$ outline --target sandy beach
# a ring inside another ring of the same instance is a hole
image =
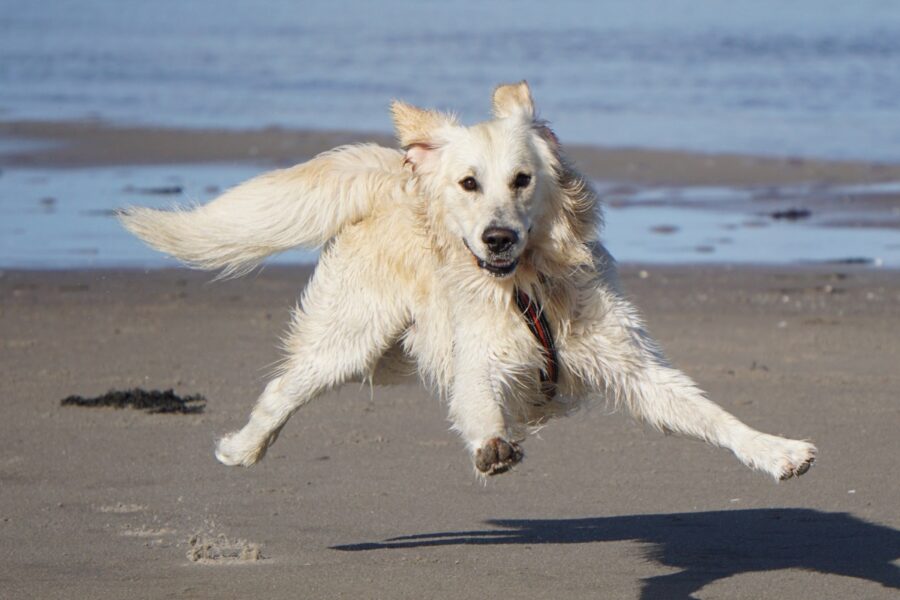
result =
[[[814,439],[821,458],[803,479],[777,484],[740,466],[728,453],[648,430],[601,407],[551,424],[526,444],[527,459],[516,471],[480,484],[445,418],[444,408],[417,385],[370,389],[349,386],[318,400],[293,419],[265,461],[252,469],[229,469],[215,462],[211,449],[216,436],[241,424],[277,355],[276,342],[309,270],[276,267],[242,280],[209,283],[209,275],[180,270],[132,271],[4,272],[0,278],[0,390],[5,414],[0,424],[0,516],[4,598],[194,598],[256,596],[275,598],[456,598],[510,596],[525,598],[720,598],[892,598],[900,587],[900,493],[897,391],[900,387],[900,281],[894,272],[855,268],[755,269],[627,266],[623,280],[674,362],[697,379],[720,404],[759,429]],[[137,386],[206,395],[205,411],[192,415],[60,406],[61,398]]]
[[[89,0],[75,3],[19,2],[0,12],[0,493],[0,599],[139,598],[468,599],[884,599],[900,597],[900,132],[900,4],[879,0],[728,3],[583,3],[479,3],[474,19],[461,16],[458,3],[349,1],[336,12],[332,3],[247,3],[206,0],[160,5]],[[370,142],[393,147],[390,100],[453,112],[466,125],[489,117],[494,85],[527,79],[541,120],[547,119],[574,165],[590,179],[604,208],[603,242],[621,263],[624,285],[672,360],[729,411],[759,430],[815,441],[819,459],[803,478],[777,483],[742,466],[729,453],[651,430],[602,405],[551,423],[524,444],[525,460],[510,473],[481,482],[446,416],[447,408],[415,381],[392,387],[346,386],[312,402],[289,423],[264,462],[250,469],[225,468],[212,456],[216,438],[241,426],[279,358],[279,340],[319,254],[299,248],[271,258],[260,272],[229,282],[182,268],[122,229],[117,210],[136,205],[161,209],[204,203],[265,171],[294,165],[339,145]]]
[[[878,600],[900,598],[900,72],[900,4],[882,0],[725,3],[583,3],[479,3],[472,19],[457,3],[424,2],[268,3],[221,2],[121,3],[17,2],[0,11],[0,569],[0,600],[211,598],[442,600],[512,598],[519,600]],[[496,84],[524,80],[531,88],[538,120],[554,129],[569,159],[590,180],[604,209],[602,241],[621,264],[623,284],[670,358],[726,409],[758,430],[816,442],[818,459],[803,477],[780,483],[744,467],[727,452],[656,432],[601,404],[550,424],[524,443],[525,460],[510,472],[482,482],[447,418],[447,408],[415,381],[391,387],[346,386],[315,400],[290,421],[263,462],[249,469],[224,467],[212,455],[216,438],[241,427],[279,359],[279,340],[319,256],[315,248],[291,249],[243,279],[213,282],[214,274],[187,270],[133,237],[115,217],[131,205],[160,209],[202,204],[268,170],[289,167],[340,145],[370,142],[392,147],[391,99],[452,113],[467,125],[490,117]]]
[[[556,422],[526,443],[527,460],[512,473],[480,483],[445,417],[445,408],[417,384],[384,388],[348,386],[313,403],[291,422],[265,461],[252,469],[225,468],[211,454],[216,437],[241,425],[278,356],[277,340],[309,274],[309,266],[272,266],[245,279],[211,283],[212,275],[180,269],[0,270],[0,389],[5,417],[0,423],[0,523],[4,598],[194,598],[256,596],[275,598],[457,598],[507,596],[526,598],[891,598],[900,590],[900,480],[896,465],[900,445],[897,391],[900,387],[900,278],[897,271],[849,264],[798,267],[662,266],[629,264],[623,281],[671,357],[725,407],[758,429],[815,440],[821,458],[803,479],[778,484],[747,470],[725,452],[653,432],[602,406]],[[892,231],[900,204],[894,191],[856,196],[822,191],[900,181],[900,165],[577,147],[570,153],[588,175],[612,183],[606,200],[621,203],[655,188],[771,186],[766,208],[810,206],[815,214]],[[246,131],[186,130],[32,121],[0,124],[0,177],[39,168],[44,179],[103,166],[214,164],[279,166],[298,162],[337,144],[368,140],[392,145],[388,136],[272,129]],[[207,403],[199,414],[150,414],[138,410],[60,406],[62,398],[135,387],[204,395]],[[783,197],[778,190],[805,185],[816,193]]]

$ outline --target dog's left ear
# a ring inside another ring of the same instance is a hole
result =
[[[496,118],[503,118],[515,116],[520,116],[527,120],[533,120],[535,116],[535,108],[528,83],[524,80],[518,83],[501,85],[494,89],[492,100],[493,113]]]

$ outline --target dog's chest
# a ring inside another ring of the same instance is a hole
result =
[[[559,368],[555,352],[553,321],[540,305],[523,293],[506,304],[490,303],[454,302],[449,297],[440,302],[434,302],[417,312],[413,323],[403,335],[403,345],[408,354],[414,358],[423,377],[445,388],[451,386],[458,361],[454,361],[454,352],[464,352],[478,359],[497,394],[532,404],[538,404],[554,394]]]

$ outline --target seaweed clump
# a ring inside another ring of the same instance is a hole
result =
[[[165,391],[155,390],[145,390],[141,388],[135,388],[130,390],[111,390],[105,394],[91,398],[87,398],[77,395],[73,395],[61,400],[61,406],[102,407],[110,407],[118,409],[129,407],[153,414],[159,413],[198,414],[204,410],[206,399],[201,395],[178,396],[171,388]]]

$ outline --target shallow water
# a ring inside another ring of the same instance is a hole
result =
[[[0,0],[0,118],[99,118],[118,122],[236,128],[276,125],[306,128],[388,131],[387,107],[391,97],[458,110],[467,121],[487,117],[489,91],[497,82],[529,79],[541,108],[565,141],[617,146],[658,147],[900,161],[900,3],[889,0],[760,0],[734,3],[703,0],[576,2],[455,2],[273,1],[263,4],[223,0],[145,2]]]
[[[896,268],[900,267],[900,232],[889,229],[869,229],[845,227],[831,227],[823,229],[814,225],[770,220],[752,213],[715,211],[667,206],[638,206],[608,210],[604,242],[618,260],[626,262],[669,264],[694,263],[718,263],[783,265],[809,263],[849,262]]]
[[[264,167],[239,163],[235,165],[183,165],[74,169],[11,169],[0,175],[0,268],[163,267],[177,263],[148,248],[124,230],[113,217],[113,209],[131,205],[165,208],[177,203],[205,202],[230,187],[259,173]],[[759,190],[720,188],[652,188],[631,191],[627,203],[616,199],[615,186],[598,183],[597,188],[608,203],[604,241],[616,258],[623,262],[789,264],[863,258],[867,264],[900,268],[900,232],[893,228],[818,227],[821,217],[799,222],[779,222],[761,213],[758,207],[746,201]],[[315,261],[316,252],[294,251],[272,258],[275,263],[299,263]],[[876,192],[892,188],[873,185]],[[171,193],[154,193],[168,187]],[[784,193],[801,193],[793,187]],[[855,187],[857,193],[864,193],[866,188]]]
[[[259,173],[262,167],[243,165],[193,165],[96,168],[69,170],[24,169],[6,170],[0,180],[0,266],[26,268],[153,267],[174,266],[178,263],[145,246],[120,226],[113,213],[115,209],[133,205],[166,208],[179,204],[207,201],[226,189]],[[281,262],[312,262],[316,253],[293,251],[275,258]],[[154,189],[180,187],[182,192],[173,194],[147,193]]]

